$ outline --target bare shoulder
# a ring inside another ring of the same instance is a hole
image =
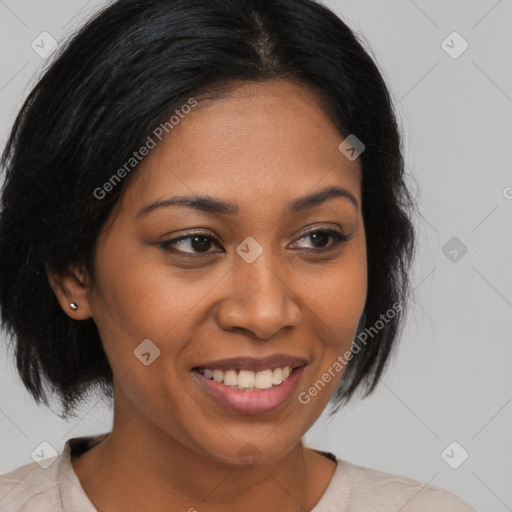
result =
[[[405,512],[478,512],[467,503],[459,497],[448,491],[404,476],[383,472],[359,465],[348,463],[347,468],[351,475],[352,487],[352,498],[354,507],[360,506],[362,511],[365,507],[376,512],[387,511],[391,508]]]

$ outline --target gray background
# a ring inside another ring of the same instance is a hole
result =
[[[408,476],[454,492],[480,511],[512,511],[512,436],[511,316],[512,311],[511,244],[512,193],[511,148],[512,75],[510,65],[512,0],[433,1],[419,0],[363,1],[333,0],[325,2],[366,39],[391,89],[402,122],[407,165],[418,186],[417,196],[423,219],[418,226],[420,245],[413,275],[419,302],[410,315],[397,357],[374,396],[349,406],[330,421],[325,413],[306,436],[309,445],[330,451],[354,463]],[[61,42],[105,1],[68,0],[30,1],[0,0],[0,110],[2,147],[17,110],[46,62],[30,46],[45,31]],[[112,414],[95,396],[83,406],[77,418],[69,422],[61,420],[50,410],[37,406],[22,387],[2,344],[0,360],[0,474],[32,461],[31,453],[44,440],[60,452],[67,438],[110,431]],[[459,56],[463,41],[454,35],[442,43],[455,30],[470,46]],[[458,444],[453,451],[444,449],[455,440]],[[465,449],[469,456],[461,465]]]

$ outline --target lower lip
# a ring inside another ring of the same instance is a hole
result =
[[[259,414],[274,411],[286,402],[294,390],[298,381],[303,373],[305,366],[296,368],[284,382],[270,389],[258,391],[239,391],[231,388],[223,384],[207,378],[203,375],[196,371],[192,372],[204,390],[221,404],[233,411],[246,414]]]

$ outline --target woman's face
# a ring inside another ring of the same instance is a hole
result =
[[[251,457],[265,464],[289,453],[322,412],[343,374],[334,364],[350,348],[365,302],[367,285],[365,236],[361,208],[361,172],[359,160],[350,161],[337,149],[343,138],[322,110],[318,99],[312,91],[286,82],[275,82],[248,84],[217,101],[200,101],[150,153],[128,184],[99,240],[95,263],[97,271],[87,299],[115,376],[114,391],[116,413],[131,420],[132,428],[162,433],[197,453],[230,463],[241,464]],[[173,196],[205,196],[231,206],[225,209],[206,201],[197,201],[196,207],[170,204]],[[321,201],[300,200],[331,186],[347,192]],[[278,368],[300,366],[279,386],[284,371]],[[314,384],[323,389],[306,401],[305,394]],[[226,378],[224,384],[200,374],[215,369],[214,379]],[[243,388],[256,384],[262,390],[234,390],[235,383]],[[339,242],[335,233],[349,236],[351,240]],[[266,362],[261,359],[281,355]]]

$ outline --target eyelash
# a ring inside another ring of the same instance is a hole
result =
[[[196,232],[163,242],[159,245],[166,251],[177,253],[185,257],[195,258],[212,254],[211,250],[203,253],[197,252],[191,253],[174,249],[172,246],[177,244],[178,242],[194,238],[202,238],[213,242],[218,245],[220,245],[216,238],[209,234],[199,232],[195,233]],[[299,241],[312,235],[319,233],[327,233],[334,241],[330,247],[317,249],[311,248],[307,248],[303,250],[319,253],[327,252],[334,249],[344,242],[348,242],[352,237],[336,230],[326,229],[318,229],[304,234],[295,241]]]

